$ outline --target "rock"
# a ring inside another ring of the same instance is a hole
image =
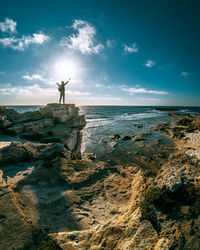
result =
[[[118,134],[114,134],[116,135],[110,135],[109,138],[112,139],[120,139],[120,135]]]
[[[5,186],[3,187],[0,183],[0,219],[1,223],[0,230],[0,248],[3,249],[22,249],[27,245],[31,246],[32,231],[30,225],[30,220],[29,222],[25,220],[24,214],[20,211],[19,206],[16,201],[16,196],[15,198],[14,194],[9,187]]]
[[[134,141],[144,141],[145,139],[140,136],[136,136],[131,139]]]
[[[171,244],[168,238],[164,237],[160,239],[159,239],[157,243],[156,244],[154,249],[157,250],[162,250],[160,249],[164,250],[168,250],[171,249]]]
[[[65,146],[70,150],[72,151],[74,149],[78,139],[78,131],[74,130],[73,130],[67,138],[63,141]]]
[[[31,111],[33,112],[29,111],[31,112],[26,112],[22,114],[17,113],[16,116],[14,123],[16,124],[20,124],[24,123],[22,124],[29,122],[37,121],[42,119],[42,117],[39,111]]]
[[[118,142],[114,141],[110,142],[107,144],[112,148],[114,148],[117,144],[118,146]]]
[[[83,159],[87,161],[88,159],[90,161],[91,159],[92,161],[96,159],[96,154],[92,153],[84,153]]]
[[[179,188],[184,184],[186,184],[194,182],[195,176],[197,176],[199,174],[199,170],[194,166],[188,164],[177,168],[176,166],[172,166],[168,165],[169,166],[163,166],[161,170],[163,171],[160,174],[155,180],[156,185],[160,187],[161,188],[165,187],[173,192],[177,190]]]
[[[42,142],[44,137],[43,134],[40,133],[26,132],[20,135],[21,140],[22,139],[25,139],[31,141],[35,141],[33,142],[37,141],[41,141]]]
[[[173,133],[173,137],[179,138],[180,139],[184,137],[184,135],[183,128],[181,127],[175,127],[171,129],[172,133]]]
[[[138,229],[135,234],[131,240],[130,244],[125,248],[128,249],[153,249],[153,248],[158,240],[158,236],[157,233],[150,222],[146,220],[145,220],[143,221],[142,221]]]
[[[160,124],[151,129],[151,130],[155,130],[158,131],[156,130],[167,133],[168,134],[169,133],[169,129],[170,125],[169,123],[163,123],[165,124]]]
[[[138,135],[142,137],[144,136],[148,136],[152,134],[149,132],[139,132]]]
[[[133,137],[126,135],[128,136],[124,136],[119,139],[121,140],[131,140],[132,138]]]
[[[1,128],[5,128],[10,127],[8,126],[12,124],[8,119],[7,121],[6,116],[0,116],[0,130]]]
[[[62,144],[58,143],[48,143],[50,144],[46,144],[44,148],[43,147],[43,145],[39,146],[42,148],[43,148],[40,152],[40,148],[38,147],[40,154],[39,158],[45,161],[46,160],[52,160],[59,156],[61,157],[65,157],[67,153],[67,150],[66,149]]]
[[[82,134],[81,129],[83,124],[74,105],[69,106],[54,104],[50,104],[35,115],[35,121],[30,121],[30,115],[21,117],[17,114],[4,109],[0,110],[12,124],[2,130],[19,126],[27,126],[31,131],[15,131],[17,135],[15,139],[21,136],[37,136],[37,143],[29,142],[24,143],[14,142],[7,146],[3,146],[0,150],[0,249],[84,249],[122,249],[126,250],[135,249],[199,249],[199,202],[200,172],[198,159],[187,154],[187,150],[199,151],[199,132],[187,135],[187,142],[182,140],[175,140],[177,148],[172,152],[169,158],[163,156],[163,160],[155,171],[156,166],[151,167],[159,157],[159,153],[167,154],[162,144],[165,138],[158,142],[163,151],[158,150],[158,154],[153,152],[154,148],[147,144],[148,155],[135,154],[132,163],[117,165],[116,158],[105,159],[106,163],[95,159],[95,154],[88,154],[83,159],[79,159]],[[166,129],[169,134],[173,134],[173,128],[169,124],[158,127]],[[141,140],[150,133],[140,133],[137,137]],[[41,121],[41,128],[34,131],[34,127],[40,126]],[[147,170],[156,173],[147,175]],[[45,121],[54,125],[49,124],[45,127]],[[55,143],[56,140],[61,140],[61,143]],[[68,120],[64,120],[68,116],[72,117]],[[114,145],[118,141],[110,141]],[[59,118],[63,113],[64,119]],[[108,148],[108,144],[103,146]]]
[[[73,129],[65,127],[67,126],[63,124],[56,124],[52,129],[51,127],[50,133],[54,136],[65,137],[70,135],[73,130]]]
[[[13,163],[28,161],[35,160],[39,160],[39,159],[44,161],[49,160],[51,160],[59,156],[64,158],[67,154],[67,150],[62,144],[58,143],[41,144],[28,142],[23,144],[19,142],[12,142],[9,146],[1,148],[0,151],[0,161],[1,165],[7,165]]]
[[[12,126],[12,127],[7,129],[6,132],[7,130],[7,134],[16,135],[23,132],[24,130],[24,126],[22,125],[14,125],[16,126]]]
[[[14,142],[9,145],[10,146],[5,147],[0,150],[0,160],[1,164],[7,164],[16,162],[25,161],[27,157],[27,152],[25,148],[23,147],[22,143],[18,142]]]
[[[63,105],[57,104],[46,104],[48,105],[40,109],[40,111],[28,112],[20,114],[13,110],[4,108],[1,108],[0,113],[0,129],[3,128],[0,132],[9,136],[17,137],[16,141],[20,140],[18,138],[36,142],[47,143],[62,143],[71,153],[72,158],[76,157],[81,158],[81,145],[82,135],[81,131],[86,124],[85,117],[78,114],[79,109],[73,104],[67,104]]]
[[[76,108],[74,104],[67,104],[63,105],[57,104],[47,104],[47,106],[43,108],[40,109],[40,112],[43,117],[52,119],[56,122],[61,123],[65,123],[71,119],[72,117],[77,116],[78,112],[78,108]]]
[[[31,132],[38,133],[42,130],[47,127],[50,128],[54,126],[54,121],[50,119],[44,119],[46,120],[41,120],[37,121],[24,124],[24,131],[27,132]]]
[[[57,136],[48,136],[47,138],[43,138],[42,140],[43,135],[41,135],[40,142],[43,143],[53,143],[54,142],[59,143],[63,143],[63,141],[61,137]]]
[[[193,120],[194,119],[184,117],[180,119],[175,123],[178,125],[187,126],[191,124]]]

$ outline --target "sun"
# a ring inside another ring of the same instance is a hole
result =
[[[56,79],[60,80],[64,80],[64,81],[68,79],[69,78],[75,79],[79,77],[80,73],[80,63],[74,60],[61,59],[63,60],[57,60],[54,66],[54,75]]]

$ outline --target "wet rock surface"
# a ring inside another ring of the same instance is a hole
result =
[[[6,118],[12,125],[1,127],[1,132],[14,127],[16,135],[26,135],[30,132],[34,134],[40,133],[45,134],[46,128],[50,129],[52,133],[35,142],[13,142],[8,145],[4,145],[0,150],[0,230],[0,249],[7,249],[116,249],[200,249],[199,237],[200,231],[199,225],[200,219],[200,164],[198,156],[199,148],[198,139],[200,134],[198,117],[185,117],[191,121],[182,120],[183,116],[177,116],[178,120],[173,124],[168,124],[159,125],[151,131],[132,136],[130,140],[121,140],[119,135],[115,135],[111,138],[113,145],[105,143],[104,147],[108,152],[100,157],[93,154],[86,154],[79,160],[79,153],[72,156],[72,152],[80,152],[81,141],[79,135],[84,125],[83,118],[76,119],[78,114],[71,105],[72,116],[53,104],[40,111],[41,125],[37,120],[40,115],[34,113],[35,121],[30,125],[30,115],[19,116],[15,121],[10,118],[17,113],[9,111],[11,115]],[[53,136],[62,141],[41,141],[45,139],[51,140]],[[22,124],[26,124],[26,131],[21,129]],[[74,142],[79,140],[78,148]],[[61,118],[62,111],[67,113]],[[189,125],[193,132],[188,132]],[[62,107],[68,111],[70,107]],[[133,140],[136,136],[141,140]],[[191,154],[191,150],[196,153]]]

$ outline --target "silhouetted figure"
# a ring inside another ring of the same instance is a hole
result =
[[[70,77],[69,79],[65,84],[64,81],[61,81],[61,84],[57,83],[59,92],[60,92],[60,95],[59,104],[61,104],[61,100],[63,99],[63,104],[65,104],[65,86],[71,79]]]

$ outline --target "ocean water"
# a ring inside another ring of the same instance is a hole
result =
[[[146,131],[157,124],[166,122],[170,121],[175,118],[168,116],[168,112],[164,111],[157,111],[155,106],[80,106],[80,114],[84,114],[86,118],[87,124],[83,131],[83,135],[82,152],[94,152],[98,151],[98,148],[104,147],[105,144],[111,141],[109,137],[111,135],[118,134],[121,136],[129,135],[133,136],[142,131]],[[34,111],[44,106],[7,106],[8,108],[12,108],[21,113],[28,111]],[[178,113],[179,112],[184,113],[200,113],[200,107],[173,107],[179,109]]]
[[[83,136],[83,140],[82,151],[89,152],[95,152],[100,145],[101,144],[105,144],[110,142],[109,136],[112,135],[118,134],[122,136],[128,135],[133,136],[139,132],[146,131],[152,127],[158,124],[173,120],[174,118],[168,115],[169,112],[156,110],[157,107],[143,106],[81,106],[80,109],[80,113],[86,115],[87,124],[84,130]],[[194,107],[173,107],[178,108],[180,113],[200,113],[200,108]]]

